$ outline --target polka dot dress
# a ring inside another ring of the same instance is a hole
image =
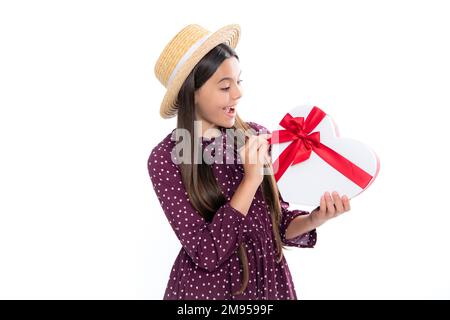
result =
[[[226,128],[221,128],[222,135],[210,139],[202,138],[200,142],[204,154],[213,156],[217,160],[209,163],[227,201],[217,210],[212,221],[207,223],[192,205],[183,184],[179,167],[172,160],[172,151],[177,142],[171,139],[173,131],[154,147],[148,159],[148,171],[155,191],[163,211],[182,246],[172,268],[163,299],[212,300],[278,300],[298,299],[285,257],[278,264],[276,260],[276,243],[273,235],[269,208],[259,187],[246,216],[229,204],[244,175],[243,165],[237,161],[238,152],[226,138]],[[283,245],[302,248],[313,247],[317,237],[315,229],[289,240],[285,238],[285,232],[291,220],[297,216],[310,213],[302,210],[288,210],[289,203],[280,198],[282,209],[282,217],[280,227],[280,233]],[[249,264],[249,279],[247,288],[242,294],[235,296],[231,294],[240,288],[241,283],[242,269],[237,252],[240,243],[244,244]],[[259,133],[269,132],[266,128],[253,122],[247,123]],[[234,160],[230,164],[230,152],[225,150],[232,150]],[[221,153],[216,157],[216,151]]]

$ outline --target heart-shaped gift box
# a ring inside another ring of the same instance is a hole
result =
[[[345,194],[351,199],[368,188],[378,174],[380,165],[379,158],[373,150],[363,143],[356,140],[340,137],[336,125],[330,116],[316,106],[306,106],[302,105],[294,108],[282,118],[279,129],[272,131],[272,137],[268,140],[271,145],[271,156],[274,175],[282,198],[287,202],[301,205],[320,206],[320,197],[325,192],[337,191],[341,196]]]

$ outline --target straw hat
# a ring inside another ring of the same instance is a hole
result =
[[[219,44],[225,43],[234,49],[239,41],[240,33],[240,26],[237,24],[230,24],[223,27],[213,33],[197,24],[190,24],[185,27],[174,36],[171,41],[167,44],[157,60],[154,70],[156,76],[167,90],[160,106],[160,116],[165,119],[174,117],[177,113],[177,107],[175,104],[178,93],[183,83],[198,62],[212,49]]]

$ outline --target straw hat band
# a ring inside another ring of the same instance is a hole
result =
[[[208,34],[201,38],[191,46],[188,50],[182,57],[175,67],[170,76],[167,83],[167,86],[170,86],[176,74],[181,67],[192,55],[198,47],[208,39],[211,34],[212,36],[212,32],[209,32]]]

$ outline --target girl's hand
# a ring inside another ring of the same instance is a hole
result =
[[[325,192],[322,196],[320,200],[320,207],[318,207],[310,213],[310,218],[314,226],[317,227],[319,226],[328,220],[336,217],[345,212],[350,211],[350,201],[346,195],[342,196],[342,200],[338,194],[335,190],[332,194],[332,198],[329,193],[330,192]]]
[[[269,161],[270,161],[270,157],[268,153],[269,144],[267,139],[271,137],[271,134],[262,134],[258,135],[253,135],[248,138],[244,146],[240,148],[239,153],[243,163],[244,171],[244,178],[248,180],[257,185],[260,185],[264,177],[264,164]]]

